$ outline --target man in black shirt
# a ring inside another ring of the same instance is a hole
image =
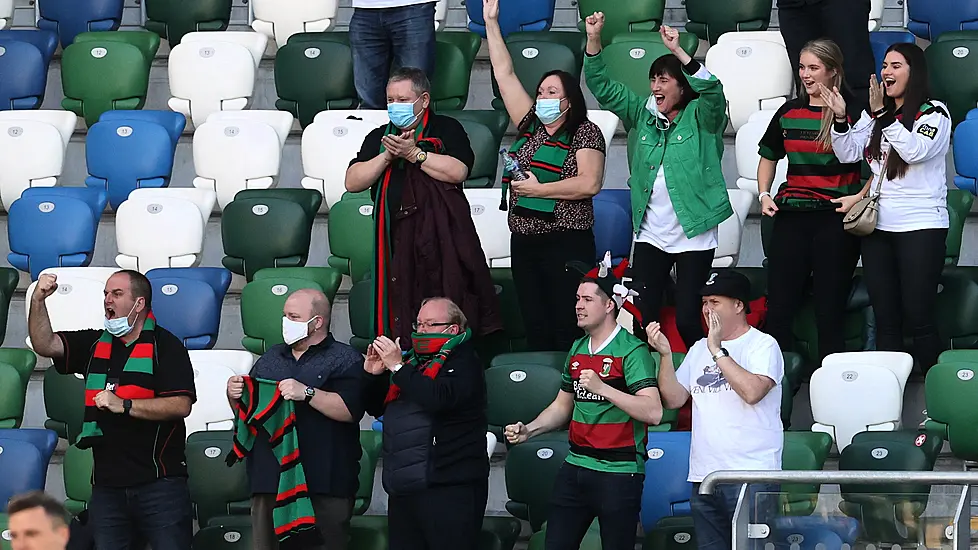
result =
[[[105,329],[53,333],[45,300],[58,289],[56,275],[41,275],[31,299],[28,324],[35,353],[53,359],[54,367],[61,374],[84,374],[87,380],[85,423],[78,445],[92,447],[94,459],[93,490],[89,510],[97,547],[107,549],[133,548],[134,537],[147,540],[154,550],[190,550],[192,535],[192,508],[187,481],[184,421],[196,399],[192,367],[187,350],[176,336],[156,324],[151,312],[152,286],[140,272],[125,270],[112,275],[105,284]]]
[[[328,550],[346,550],[349,524],[358,484],[360,451],[358,423],[363,414],[361,399],[363,356],[347,345],[336,341],[329,332],[331,307],[323,292],[304,288],[289,295],[284,307],[283,328],[284,343],[271,347],[253,366],[250,376],[279,382],[279,389],[285,399],[295,401],[295,431],[298,437],[306,480],[317,523]],[[260,429],[248,464],[253,496],[252,500],[253,550],[273,550],[278,548],[272,514],[278,489],[280,466],[273,453],[266,433]],[[242,376],[234,376],[228,382],[227,394],[233,409],[245,388]]]

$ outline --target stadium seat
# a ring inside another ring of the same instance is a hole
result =
[[[543,75],[550,71],[558,69],[565,71],[579,78],[581,73],[583,58],[583,45],[586,39],[583,33],[550,31],[534,33],[517,33],[507,38],[506,45],[512,59],[514,71],[527,93],[534,99],[537,95],[537,87]],[[494,98],[492,102],[492,107],[499,110],[505,110],[494,75],[491,80]]]
[[[252,20],[251,25],[255,31],[266,35],[269,39],[274,40],[279,48],[283,47],[292,35],[307,32],[323,32],[328,30],[333,24],[337,16],[338,2],[334,0],[316,0],[311,2],[307,0],[253,0],[250,4]]]
[[[170,109],[183,114],[197,127],[203,125],[210,114],[215,112],[245,109],[254,92],[259,63],[267,43],[267,36],[258,32],[196,32],[186,35],[183,42],[171,49],[167,63],[171,98],[167,101]]]
[[[650,432],[647,447],[648,459],[645,463],[645,482],[642,496],[641,523],[645,532],[651,531],[662,518],[670,516],[690,515],[690,500],[693,488],[691,483],[687,481],[689,470],[690,432]]]
[[[871,0],[868,27],[868,31],[873,32],[879,30],[882,25],[882,19],[884,11],[884,0]]]
[[[292,125],[291,114],[275,111],[241,111],[234,115],[242,118],[215,117],[196,129],[193,140],[194,164],[197,176],[193,181],[195,187],[215,191],[221,210],[230,203],[238,192],[247,189],[267,189],[274,186],[278,177],[285,138],[288,134],[284,121],[273,126],[266,117],[273,115],[287,117],[288,127]]]
[[[893,44],[898,43],[914,43],[916,39],[910,32],[903,30],[897,31],[878,31],[870,33],[870,41],[875,61],[875,68],[878,78],[881,78],[882,63],[885,57],[886,50]]]
[[[946,360],[942,355],[942,360],[927,372],[925,383],[925,397],[927,405],[927,418],[924,424],[928,434],[932,434],[947,439],[951,446],[951,450],[955,457],[969,461],[978,460],[978,436],[973,407],[967,406],[978,394],[978,381],[975,376],[978,367],[975,363],[950,360]]]
[[[0,429],[0,440],[15,440],[27,442],[35,447],[39,453],[42,460],[45,464],[49,463],[55,451],[58,441],[58,436],[54,431],[41,428],[21,428],[19,429]]]
[[[177,142],[185,124],[185,118],[181,114],[168,111],[108,111],[88,131],[85,150],[89,176],[85,181],[87,186],[107,192],[110,206],[116,211],[132,190],[143,187],[159,188],[169,186]],[[108,113],[132,113],[131,118],[125,119],[117,118],[105,119]],[[175,136],[170,130],[179,127]]]
[[[577,550],[602,550],[600,532],[597,518],[589,527],[584,536]],[[543,524],[541,530],[532,534],[527,544],[527,550],[546,550],[546,524]]]
[[[955,362],[974,363],[978,363],[978,350],[964,349],[954,349],[950,350],[946,350],[940,354],[938,362],[941,363]]]
[[[18,28],[12,29],[0,30],[0,40],[9,41],[25,42],[34,45],[42,55],[42,59],[47,67],[59,45],[57,34],[53,31],[43,30],[35,28]],[[0,0],[0,6],[2,6],[6,0]]]
[[[328,228],[327,233],[330,255],[327,260],[329,265],[350,276],[354,283],[363,280],[373,270],[374,239],[373,202],[369,197],[360,196],[356,197],[348,197],[332,206],[328,220]]]
[[[510,364],[486,370],[485,374],[487,393],[487,418],[490,432],[494,433],[500,441],[504,440],[502,433],[505,426],[519,422],[528,424],[553,402],[560,390],[562,373],[548,366],[530,363],[526,364]]]
[[[225,269],[212,267],[199,268],[162,268],[149,270],[146,275],[153,287],[153,311],[160,326],[164,327],[180,339],[189,350],[208,350],[214,347],[218,339],[223,300],[231,282],[231,273]]]
[[[303,128],[313,123],[318,113],[331,109],[354,109],[358,103],[354,82],[352,53],[347,33],[333,32],[295,34],[289,39],[289,43],[279,49],[276,55],[274,71],[275,87],[279,98],[274,105],[277,109],[290,112],[296,117]]]
[[[371,316],[372,286],[370,279],[365,279],[353,283],[349,292],[349,302],[348,313],[352,336],[349,343],[353,348],[362,353],[366,353],[367,347],[375,338]]]
[[[75,128],[76,115],[60,111],[0,111],[0,161],[6,168],[0,175],[0,201],[7,210],[21,195],[25,189],[33,187],[50,187],[55,186],[62,172],[67,144]]]
[[[106,203],[106,195],[104,191],[83,187],[27,188],[20,198],[10,206],[7,228],[11,251],[8,255],[8,261],[15,267],[30,274],[35,281],[42,270],[54,267],[86,267],[91,261],[95,246],[99,220]]]
[[[358,489],[353,510],[354,515],[363,515],[369,507],[371,502],[376,468],[382,448],[382,433],[371,430],[360,430],[360,436],[361,452]]]
[[[253,541],[252,526],[249,518],[239,519],[223,516],[213,520],[210,525],[199,530],[194,534],[193,543],[193,548],[204,548],[216,550],[238,550],[249,549],[253,547]]]
[[[159,45],[159,35],[146,31],[130,31],[126,32],[102,32],[84,33],[76,37],[75,43],[65,49],[62,55],[61,74],[64,97],[62,107],[85,119],[87,126],[95,125],[102,113],[111,110],[137,110],[143,107],[147,95],[150,68]]]
[[[20,375],[22,385],[26,388],[32,375],[37,362],[37,357],[30,349],[7,347],[9,348],[0,348],[0,363],[12,368]],[[0,293],[11,293],[14,291],[9,289],[16,288],[16,282],[11,286],[5,281],[3,281],[4,288]],[[13,269],[5,268],[9,271],[16,273]],[[4,300],[2,294],[0,294],[0,300]],[[5,275],[1,271],[0,276]]]
[[[772,110],[761,110],[752,114],[746,123],[737,130],[735,142],[735,150],[739,177],[736,182],[739,189],[749,192],[756,197],[759,193],[757,178],[759,162],[761,158],[758,152],[759,142],[766,131],[776,111]],[[788,162],[786,157],[777,162],[775,176],[770,192],[775,195],[780,187],[787,179]]]
[[[197,398],[193,405],[189,416],[185,418],[186,432],[188,436],[198,432],[230,430],[234,429],[235,413],[231,408],[226,397],[228,379],[238,373],[216,361],[210,361],[197,355],[197,361],[192,358],[194,381]]]
[[[950,110],[951,117],[955,125],[963,121],[970,110],[974,109],[978,101],[978,48],[978,38],[972,36],[967,38],[943,39],[930,45],[925,51],[929,70],[932,96],[944,102]],[[974,4],[978,10],[978,2],[968,2]]]
[[[784,364],[784,375],[782,381],[782,397],[781,416],[784,429],[787,430],[791,423],[791,417],[793,409],[793,403],[794,397],[800,389],[803,379],[805,363],[802,357],[797,353],[789,352],[782,352]]]
[[[618,4],[613,6],[599,0],[578,0],[577,5],[581,21],[578,26],[581,31],[585,31],[584,20],[594,13],[600,11],[605,14],[605,23],[602,35],[602,45],[606,46],[611,43],[613,37],[619,34],[629,32],[652,32],[657,31],[662,22],[666,2],[662,0],[635,0]]]
[[[569,451],[569,444],[566,439],[552,438],[535,438],[511,447],[508,451],[505,464],[505,476],[506,490],[509,500],[505,506],[506,510],[515,517],[529,521],[532,531],[539,531],[548,516],[550,505],[550,498],[557,473]]]
[[[207,221],[213,209],[216,194],[205,189],[183,188],[143,188],[133,190],[127,200],[121,204],[116,214],[116,237],[119,253],[116,257],[116,264],[125,269],[131,269],[145,273],[152,269],[172,267],[194,267],[200,261],[203,248],[203,239]]]
[[[15,31],[0,31],[0,82],[0,110],[14,110],[39,108],[44,99],[49,59],[38,47],[31,43],[10,38],[6,38],[5,34]],[[36,31],[32,34],[44,34],[50,36],[46,31]]]
[[[232,5],[232,0],[144,0],[143,5],[145,16],[144,27],[167,40],[171,49],[180,43],[183,37],[188,33],[200,31],[225,31],[228,27],[231,15]]]
[[[323,197],[313,189],[259,189],[239,191],[232,202],[227,205],[222,215],[221,229],[225,255],[221,263],[228,269],[251,280],[258,270],[269,267],[301,267],[305,265],[309,253],[313,222]]]
[[[588,109],[588,119],[599,127],[605,140],[605,150],[606,154],[611,151],[612,141],[617,130],[620,121],[616,115],[610,111],[595,109]]]
[[[308,189],[313,189],[323,194],[323,209],[327,211],[340,201],[346,191],[345,184],[345,175],[349,164],[358,154],[365,138],[371,131],[390,122],[386,110],[367,110],[361,111],[338,110],[321,112],[315,116],[314,122],[303,130],[301,144],[301,152],[304,177],[301,181],[301,186]],[[330,151],[330,155],[325,155],[322,151]]]
[[[828,434],[816,432],[802,431],[792,432],[787,430],[784,434],[784,445],[782,455],[782,469],[788,471],[792,470],[817,471],[822,469],[829,453],[832,443],[832,439]],[[782,511],[787,516],[806,516],[813,513],[818,503],[819,484],[786,484],[781,486],[782,496]]]
[[[955,186],[974,195],[978,195],[978,109],[972,109],[967,114],[965,119],[955,127],[952,143],[954,165],[956,173],[954,180]]]
[[[464,110],[456,110],[440,111],[439,114],[449,116],[461,122],[468,120],[478,122],[489,128],[497,141],[502,141],[510,124],[508,114],[504,111],[493,109],[483,110],[468,109]],[[386,117],[386,111],[378,111],[381,113]],[[385,118],[383,122],[385,124],[389,121]]]
[[[0,469],[4,474],[0,479],[0,510],[5,512],[7,503],[12,496],[34,490],[44,491],[48,463],[34,444],[25,440],[0,438]]]
[[[736,266],[738,262],[744,228],[750,208],[754,201],[754,196],[748,191],[740,189],[728,189],[729,200],[735,212],[718,226],[718,242],[713,263],[713,268],[723,268]]]
[[[913,358],[908,353],[887,351],[860,351],[856,352],[835,353],[827,356],[822,361],[822,367],[829,366],[835,367],[848,366],[857,370],[864,365],[875,365],[889,370],[896,378],[899,383],[901,395],[905,390],[906,384],[913,367]]]
[[[949,216],[949,228],[946,240],[945,266],[953,266],[957,265],[960,255],[965,221],[975,200],[974,196],[966,191],[958,189],[948,189],[946,199]]]
[[[244,348],[258,355],[262,354],[275,344],[282,343],[282,312],[287,296],[298,289],[312,289],[319,290],[330,296],[330,292],[335,295],[338,279],[336,271],[329,268],[285,268],[280,272],[276,269],[263,270],[257,273],[254,280],[248,283],[241,292],[241,306],[240,310],[244,337],[241,342]]]
[[[609,77],[624,84],[633,92],[641,97],[646,97],[651,93],[649,73],[652,64],[657,58],[670,53],[657,33],[630,32],[617,35],[602,51],[602,57],[606,64]],[[680,33],[680,46],[691,55],[695,52],[699,42],[696,36],[689,33]]]
[[[624,209],[616,197],[609,197],[603,190],[593,197],[594,220],[593,231],[595,239],[595,248],[598,259],[603,258],[607,251],[611,252],[613,262],[617,263],[630,257],[633,237],[631,211]]]
[[[963,30],[978,30],[978,1],[972,0],[907,0],[906,5],[907,29],[920,38],[934,42],[943,32]]]
[[[194,504],[197,522],[203,529],[212,519],[222,516],[233,515],[235,511],[230,504],[250,500],[251,494],[246,463],[238,462],[230,467],[225,463],[225,459],[232,450],[233,440],[233,431],[226,431],[201,431],[191,434],[186,440],[186,458],[191,499]],[[226,406],[228,400],[222,399]]]
[[[76,517],[86,510],[91,499],[92,487],[92,475],[94,463],[91,449],[80,449],[70,444],[66,449],[63,461],[63,470],[65,494],[66,498],[64,504],[70,514]]]
[[[958,269],[947,269],[942,273],[938,290],[937,309],[938,329],[942,342],[942,348],[953,349],[978,349],[978,319],[972,313],[978,305],[978,283],[965,272]],[[925,369],[931,365],[923,365]]]
[[[102,329],[104,324],[103,296],[105,284],[108,278],[120,269],[109,267],[67,267],[47,269],[41,272],[55,274],[58,278],[58,290],[45,301],[54,332],[75,330],[94,329]],[[28,304],[37,282],[32,282],[26,292],[26,299]],[[30,341],[27,337],[27,346],[31,347]]]
[[[687,31],[712,44],[716,44],[718,37],[726,32],[753,31],[765,31],[770,23],[771,7],[765,0],[754,0],[735,2],[731,2],[712,0],[686,0],[686,11],[688,20],[685,27]]]
[[[872,431],[860,432],[853,437],[853,443],[872,442],[896,442],[900,444],[911,444],[923,451],[928,461],[929,468],[934,468],[943,448],[944,435],[939,433],[929,433],[916,429],[901,430],[882,432]]]
[[[49,368],[44,372],[43,387],[43,395],[46,414],[48,418],[44,423],[44,427],[54,431],[62,438],[66,439],[69,443],[73,443],[80,432],[83,421],[85,382],[83,376],[74,374],[64,375],[60,374],[53,368]]]
[[[474,162],[468,178],[463,183],[463,188],[489,188],[494,187],[497,179],[497,169],[500,162],[499,154],[500,142],[489,128],[480,122],[465,120],[459,121],[466,132],[472,150],[474,154]]]
[[[490,267],[510,267],[510,233],[507,212],[499,209],[501,197],[499,189],[465,189],[464,193],[469,204],[473,221],[488,263]]]
[[[498,24],[504,37],[518,31],[544,31],[549,30],[553,22],[555,7],[555,0],[504,0],[500,5]],[[483,16],[482,5],[477,2],[467,2],[465,6],[469,21],[468,29],[482,37],[486,38],[485,22]]]
[[[729,120],[735,131],[748,122],[751,115],[760,110],[774,110],[781,106],[791,94],[794,73],[785,48],[771,41],[751,39],[749,35],[724,41],[712,46],[706,55],[706,66],[723,84],[724,93],[727,98]]]
[[[0,3],[0,29],[7,29],[12,23],[14,12],[14,0],[2,0]]]
[[[21,375],[14,367],[0,363],[0,428],[18,428],[21,424],[25,410],[27,386],[23,382]]]
[[[481,46],[482,40],[476,33],[464,32],[442,32],[436,34],[436,70],[431,83],[431,91],[432,103],[438,113],[447,110],[460,110],[464,108],[468,98],[470,77],[475,58]]]
[[[499,302],[504,328],[503,335],[496,337],[502,339],[495,348],[493,354],[520,352],[526,350],[525,329],[520,311],[520,305],[513,280],[511,268],[491,268],[490,272]]]
[[[731,32],[725,33],[719,36],[717,43],[731,42],[740,40],[759,41],[768,41],[785,47],[784,40],[780,30],[768,30],[766,31],[747,31]]]
[[[77,35],[90,31],[114,31],[119,28],[123,14],[124,0],[89,0],[85,2],[79,2],[72,0],[39,0],[37,4],[37,28],[57,32],[62,48],[67,49],[76,39]]]
[[[809,388],[814,423],[811,431],[829,433],[839,449],[845,449],[854,434],[863,431],[892,431],[900,428],[903,394],[901,385],[894,372],[884,367],[872,364],[861,364],[857,366],[849,364],[828,364],[816,369],[812,376]],[[848,403],[848,407],[839,407],[837,403]]]
[[[650,531],[646,532],[642,545],[642,550],[692,550],[698,547],[691,516],[667,516],[658,522],[656,526]]]

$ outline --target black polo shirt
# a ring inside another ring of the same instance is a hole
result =
[[[93,447],[94,467],[93,480],[95,485],[103,487],[132,487],[152,482],[165,477],[187,477],[185,453],[186,430],[184,420],[164,421],[150,421],[102,410],[98,412],[98,424],[104,435],[99,444]],[[187,396],[196,401],[193,369],[188,352],[181,340],[157,325],[155,348],[157,360],[154,366],[152,389],[157,397]],[[83,330],[70,332],[58,332],[66,352],[63,358],[54,360],[54,368],[61,374],[87,374],[96,343],[102,334],[101,330]],[[113,337],[108,379],[119,378],[132,349],[118,338]]]
[[[355,422],[341,422],[328,418],[306,402],[295,402],[295,430],[298,437],[300,456],[309,490],[312,494],[353,499],[357,490],[361,449],[359,441],[359,420],[363,414],[361,399],[361,385],[363,373],[363,356],[348,345],[336,341],[330,334],[322,343],[312,346],[296,361],[289,346],[283,344],[275,345],[258,359],[250,372],[253,377],[279,381],[292,378],[305,385],[340,395]],[[260,429],[252,451],[247,462],[253,494],[277,494],[280,468],[268,442],[268,435]]]
[[[471,172],[475,158],[466,131],[459,121],[451,117],[436,114],[432,112],[429,117],[428,126],[425,137],[441,139],[444,149],[440,153],[453,157],[462,162],[467,168],[467,173]],[[388,190],[388,200],[389,210],[392,214],[400,210],[402,193],[407,168],[410,163],[402,159],[397,159],[392,166],[391,178]],[[386,134],[387,124],[370,132],[365,138],[357,157],[351,161],[350,165],[371,160],[380,153],[381,139]],[[379,184],[374,184],[370,189],[371,197],[375,199]],[[434,152],[425,142],[418,147],[430,152]]]

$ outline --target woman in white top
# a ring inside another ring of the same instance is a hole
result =
[[[823,90],[836,117],[832,135],[833,149],[841,162],[854,162],[864,157],[871,166],[873,176],[857,198],[876,191],[878,181],[880,196],[877,228],[861,243],[865,278],[877,323],[877,350],[902,351],[904,332],[912,334],[914,359],[924,371],[935,364],[942,347],[936,324],[936,303],[939,280],[944,265],[945,245],[949,224],[945,162],[953,127],[947,109],[941,102],[929,100],[928,72],[923,51],[915,44],[894,44],[888,50],[882,66],[882,83],[877,85],[875,74],[870,79],[870,113],[865,113],[852,128],[845,119],[845,102],[837,90]]]

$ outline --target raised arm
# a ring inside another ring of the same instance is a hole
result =
[[[500,94],[508,114],[513,124],[518,125],[534,105],[534,100],[526,91],[516,75],[511,57],[504,41],[498,21],[499,9],[499,0],[483,0],[483,13],[485,22],[490,59],[494,76],[498,85]]]
[[[57,290],[58,286],[56,275],[44,274],[39,277],[29,304],[28,328],[29,334],[34,351],[39,355],[50,358],[62,358],[65,353],[64,345],[60,337],[54,334],[45,301],[50,296]]]
[[[653,321],[646,328],[649,345],[659,353],[659,366],[657,374],[657,382],[659,395],[663,407],[670,409],[680,409],[690,397],[689,393],[679,381],[677,376],[669,341],[662,332],[659,323]]]
[[[702,64],[695,60],[681,48],[679,40],[679,31],[663,24],[660,28],[660,36],[664,44],[680,62],[692,89],[699,94],[699,99],[696,104],[695,113],[698,124],[710,133],[719,133],[724,130],[727,122],[726,113],[726,101],[720,81],[705,68]]]
[[[586,54],[584,62],[585,80],[588,88],[595,97],[602,109],[610,110],[623,121],[626,130],[633,129],[640,119],[647,97],[640,97],[623,84],[608,77],[606,67],[601,55],[601,33],[604,23],[604,12],[596,12],[585,19],[587,38]]]
[[[820,95],[825,102],[828,108],[832,110],[835,120],[831,134],[833,151],[840,162],[845,163],[851,163],[860,162],[863,158],[864,152],[872,133],[874,120],[865,112],[855,125],[850,125],[846,112],[846,103],[837,86],[831,90],[820,84]]]

